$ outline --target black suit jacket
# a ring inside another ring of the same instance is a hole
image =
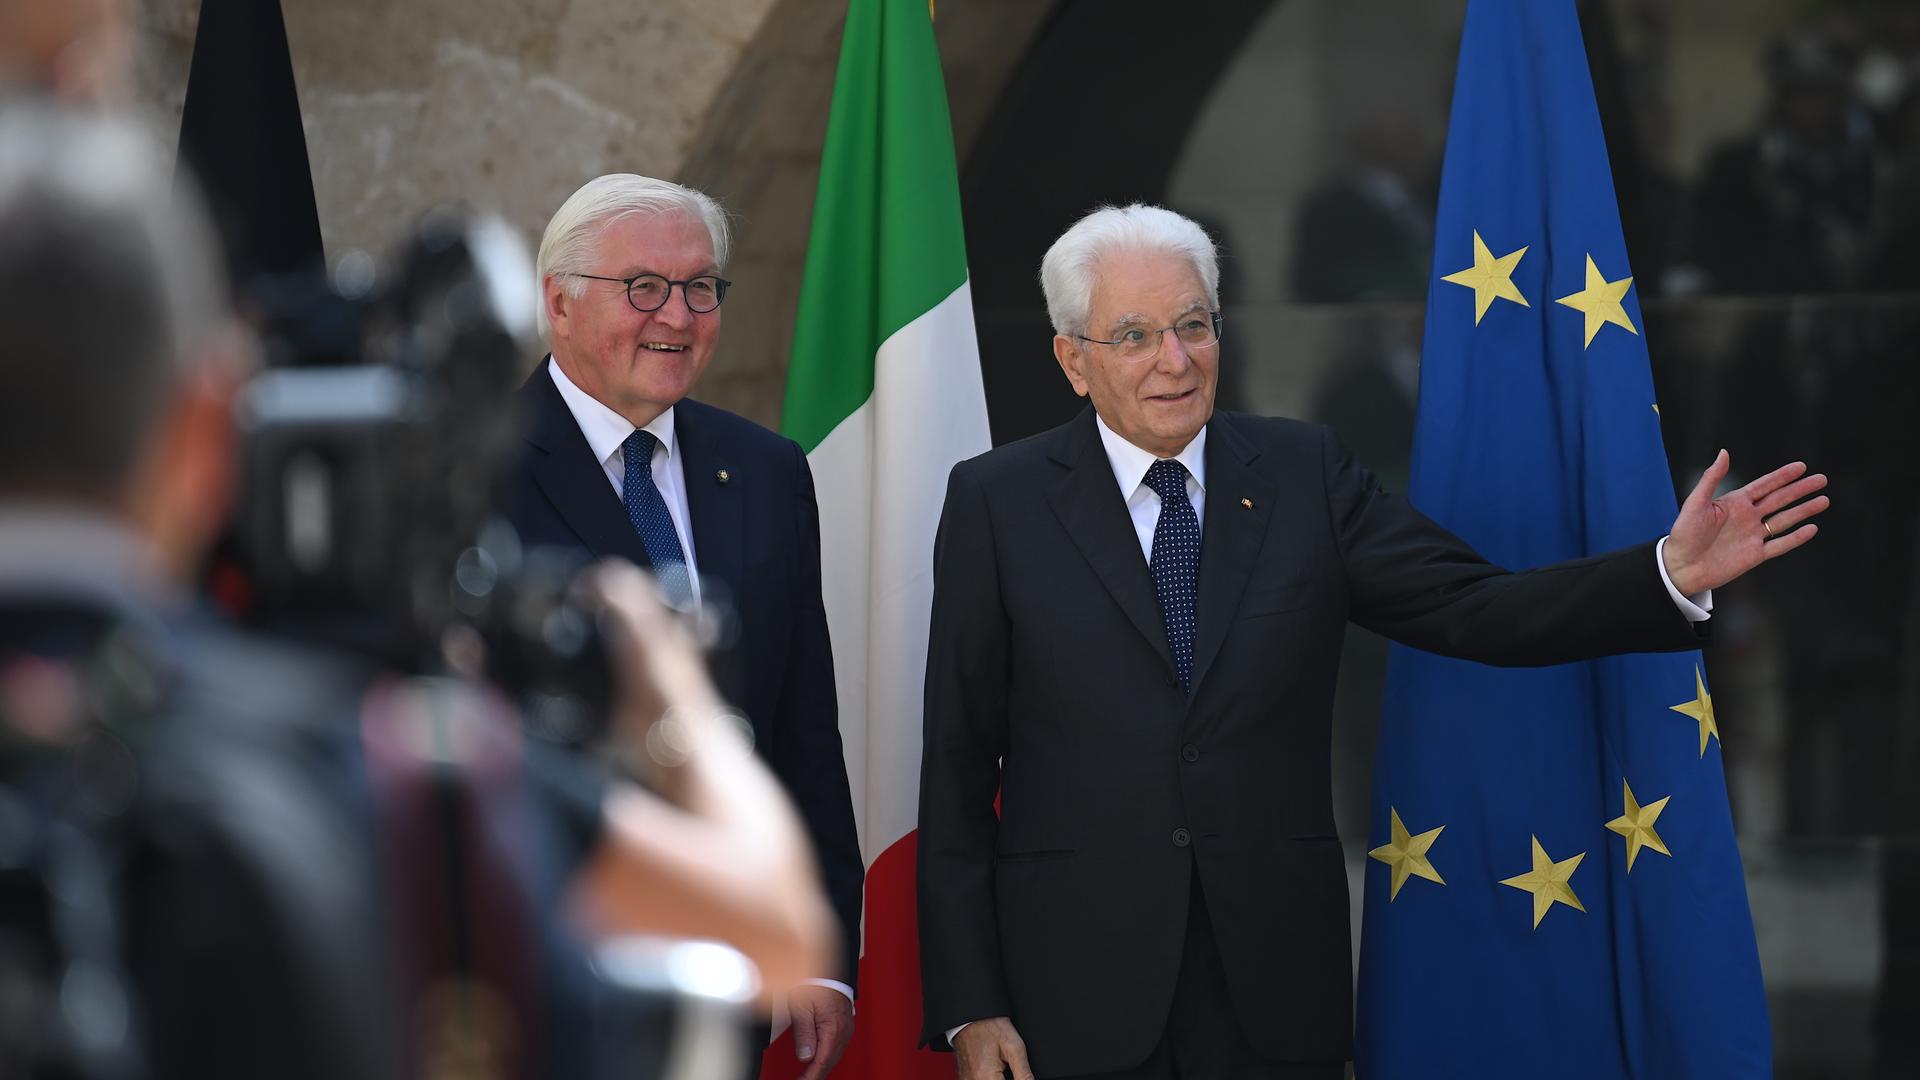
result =
[[[721,693],[752,722],[756,749],[779,777],[805,820],[844,938],[843,970],[828,974],[855,985],[864,874],[839,733],[832,657],[821,593],[818,512],[810,470],[799,445],[734,414],[688,399],[676,405],[675,431],[686,482],[695,560],[708,602],[728,601],[737,614],[737,630],[710,660]],[[597,558],[620,557],[647,568],[651,559],[543,362],[519,392],[525,442],[503,481],[502,509],[526,545],[582,548]]]
[[[1349,911],[1344,863],[1330,808],[1330,712],[1345,623],[1350,620],[1417,648],[1504,665],[1544,665],[1615,652],[1695,647],[1699,638],[1665,593],[1650,545],[1514,575],[1498,568],[1377,484],[1323,426],[1217,412],[1210,423],[1192,692],[1183,695],[1168,649],[1148,567],[1089,410],[1065,426],[967,461],[953,469],[936,549],[920,811],[918,889],[926,1042],[941,1046],[946,1028],[986,1016],[1010,1015],[1040,1076],[1121,1070],[1142,1061],[1161,1036],[1180,961],[1192,875],[1197,867],[1238,1017],[1256,1049],[1277,1060],[1347,1059],[1351,1046]]]

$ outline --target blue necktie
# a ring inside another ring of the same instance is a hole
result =
[[[1183,690],[1190,691],[1193,672],[1198,573],[1201,535],[1199,521],[1187,494],[1187,470],[1178,460],[1155,460],[1143,480],[1160,498],[1161,506],[1152,541],[1150,566],[1167,640]]]
[[[645,429],[637,429],[623,442],[624,466],[623,503],[648,555],[666,602],[682,609],[691,605],[693,598],[687,562],[667,506],[652,476],[651,461],[658,439]]]

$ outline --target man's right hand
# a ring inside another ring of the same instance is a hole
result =
[[[969,1023],[955,1036],[954,1047],[957,1057],[957,1080],[1004,1080],[1010,1070],[1012,1080],[1034,1080],[1034,1075],[1028,1062],[1025,1045],[1008,1017],[994,1017]]]

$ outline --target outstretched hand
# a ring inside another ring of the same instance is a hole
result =
[[[1716,499],[1712,494],[1730,470],[1730,456],[1722,450],[1682,505],[1664,549],[1665,567],[1677,591],[1688,596],[1727,584],[1762,563],[1800,547],[1815,536],[1819,528],[1808,520],[1826,509],[1831,503],[1826,495],[1814,495],[1828,484],[1825,474],[1808,474],[1805,462],[1792,462]]]

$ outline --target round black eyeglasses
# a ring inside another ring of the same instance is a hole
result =
[[[647,273],[621,278],[570,272],[570,276],[591,280],[621,283],[624,287],[628,303],[639,312],[653,312],[664,306],[670,297],[674,286],[680,286],[687,307],[695,313],[709,313],[720,306],[732,282],[716,275],[699,275],[683,280],[669,279],[657,274]]]

